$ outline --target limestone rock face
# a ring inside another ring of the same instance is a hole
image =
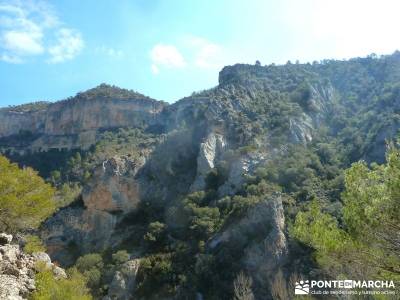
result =
[[[223,135],[217,133],[211,132],[203,143],[200,144],[199,154],[197,160],[197,174],[194,182],[191,187],[191,191],[201,190],[205,188],[205,181],[207,174],[215,167],[215,162],[219,157],[226,147],[226,141]]]
[[[109,212],[114,212],[121,211],[126,212],[135,209],[139,200],[139,187],[135,181],[134,177],[138,169],[144,164],[145,160],[134,161],[130,160],[126,157],[114,157],[102,163],[102,168],[99,168],[95,171],[94,178],[85,189],[82,196],[85,206],[88,210],[97,210]]]
[[[79,148],[86,149],[96,141],[96,134],[98,130],[122,127],[132,127],[139,126],[145,123],[150,126],[159,122],[158,118],[161,111],[166,104],[162,102],[151,99],[139,94],[133,94],[121,99],[121,97],[100,94],[94,98],[89,95],[82,93],[70,99],[53,103],[39,110],[21,110],[10,108],[0,109],[0,145],[4,148],[15,148],[12,137],[23,133],[29,135],[29,143],[25,137],[24,149],[32,151],[46,151],[50,149],[68,149]],[[98,90],[107,89],[107,86],[99,86]]]
[[[151,122],[152,115],[158,113],[163,106],[158,104],[158,102],[144,99],[140,100],[120,100],[114,99],[106,100],[102,99],[82,100],[78,98],[74,102],[64,101],[55,103],[48,108],[44,126],[44,133],[48,135],[61,135],[76,134],[83,131],[93,130],[103,128],[110,128],[139,125],[141,121],[147,121]]]
[[[44,120],[46,115],[46,111],[24,112],[17,112],[17,111],[1,109],[0,112],[0,137],[5,137],[14,135],[18,134],[22,131],[40,132],[44,130]]]
[[[232,195],[236,193],[241,187],[245,181],[245,175],[252,175],[256,169],[260,164],[264,162],[268,159],[268,155],[264,153],[254,152],[243,155],[233,162],[229,173],[228,178],[224,184],[218,188],[218,193],[221,197],[227,195]]]
[[[246,215],[236,223],[232,225],[222,232],[216,235],[207,245],[211,251],[217,247],[224,247],[224,244],[231,243],[243,243],[244,256],[242,258],[241,263],[243,267],[253,278],[255,286],[265,286],[266,283],[271,283],[277,270],[285,263],[288,253],[287,239],[284,233],[285,223],[284,213],[281,196],[277,193],[269,198],[267,198],[248,211]],[[260,241],[252,241],[251,237],[254,232],[258,234],[264,234],[264,238]],[[266,295],[261,295],[259,299],[265,299]]]
[[[36,271],[35,267],[37,262],[44,262],[48,268],[52,270],[55,277],[58,278],[66,278],[66,274],[63,269],[53,264],[47,254],[42,252],[34,253],[31,255],[24,253],[20,248],[18,244],[11,244],[11,240],[10,240],[0,245],[0,299],[9,300],[18,300],[27,299],[30,293],[35,290],[35,285],[34,276]],[[10,237],[10,235],[0,234],[0,236],[6,236]]]
[[[289,122],[290,139],[288,140],[292,143],[298,144],[300,143],[305,145],[306,144],[312,141],[312,136],[314,128],[313,129],[312,121],[310,117],[304,114],[303,119],[304,120],[291,119]]]
[[[100,250],[111,243],[110,239],[117,222],[117,216],[104,211],[91,210],[87,210],[83,207],[69,207],[59,211],[56,215],[46,221],[40,233],[43,240],[45,240],[48,252],[53,259],[58,261],[64,265],[70,265],[74,262],[78,255],[92,251]]]
[[[255,279],[261,284],[263,280],[270,280],[273,276],[274,272],[278,266],[280,266],[285,259],[288,252],[286,237],[284,233],[285,223],[284,212],[281,199],[279,197],[275,199],[270,199],[251,210],[247,217],[249,221],[255,224],[261,222],[264,218],[270,221],[269,225],[270,230],[261,243],[255,243],[245,250],[245,254],[244,263],[251,274],[254,274]]]
[[[132,296],[136,286],[136,278],[140,265],[140,259],[134,259],[128,261],[124,263],[120,270],[115,272],[114,276],[111,283],[109,287],[108,294],[102,300],[125,300],[136,299]]]
[[[97,168],[94,173],[91,180],[84,190],[82,196],[84,207],[69,207],[61,210],[44,224],[41,234],[47,245],[48,251],[53,258],[67,265],[72,263],[76,254],[102,250],[108,246],[112,246],[121,236],[113,236],[118,221],[125,215],[135,210],[140,201],[139,185],[136,181],[135,176],[138,170],[142,167],[145,162],[144,157],[133,161],[126,157],[112,157]]]

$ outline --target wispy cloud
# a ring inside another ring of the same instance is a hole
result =
[[[64,28],[57,31],[57,40],[56,44],[50,47],[48,51],[51,57],[47,62],[54,63],[58,63],[73,59],[83,49],[84,43],[79,32],[74,31],[69,29]]]
[[[150,55],[152,63],[152,69],[153,73],[158,74],[160,67],[173,68],[182,68],[186,66],[186,62],[179,50],[173,45],[157,44],[152,48]]]
[[[108,56],[108,57],[115,58],[122,58],[124,55],[124,51],[111,47],[109,47],[104,45],[96,48],[95,49],[95,53]]]
[[[194,56],[193,63],[196,67],[203,68],[219,68],[223,66],[224,58],[224,52],[222,46],[212,42],[202,37],[191,36],[187,38],[187,43]]]
[[[17,64],[23,63],[23,61],[18,57],[14,56],[10,56],[6,54],[2,54],[1,56],[0,54],[0,60],[8,63]]]
[[[83,47],[83,42],[80,33],[65,26],[58,18],[52,7],[46,2],[38,0],[30,0],[22,1],[14,0],[0,1],[0,60],[10,63],[22,63],[27,61],[31,57],[49,55],[48,62],[59,63],[73,58],[80,53]]]
[[[191,35],[189,35],[182,38],[180,43],[177,46],[169,44],[158,44],[154,46],[150,52],[151,64],[151,71],[156,75],[160,73],[161,69],[165,67],[169,69],[189,67],[191,68],[208,69],[217,69],[222,67],[226,61],[226,51],[224,51],[223,47],[217,44],[212,42],[205,38]]]

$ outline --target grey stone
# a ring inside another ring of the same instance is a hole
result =
[[[11,243],[11,242],[13,238],[13,236],[9,234],[4,233],[0,233],[0,245],[5,245]]]

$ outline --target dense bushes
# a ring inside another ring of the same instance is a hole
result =
[[[30,235],[26,235],[25,238],[24,252],[31,254],[35,252],[45,252],[45,247],[42,242],[38,236]]]
[[[399,202],[400,188],[400,151],[392,148],[387,155],[387,165],[374,165],[371,169],[361,162],[353,164],[345,173],[345,190],[341,196],[344,203],[343,212],[343,223],[340,227],[336,218],[322,211],[320,204],[316,200],[311,203],[308,211],[298,213],[292,232],[296,238],[315,249],[317,261],[327,272],[331,276],[338,276],[342,274],[355,278],[371,278],[386,280],[390,279],[395,280],[400,280],[400,263],[399,258],[400,252],[398,235],[400,220]]]
[[[35,279],[36,291],[31,295],[32,300],[91,300],[92,298],[86,286],[86,280],[77,270],[73,268],[68,270],[67,275],[68,277],[64,279],[58,279],[54,278],[52,271],[48,269],[44,266],[38,266],[40,271],[36,274]]]

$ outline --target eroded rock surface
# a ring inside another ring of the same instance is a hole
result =
[[[66,274],[64,270],[52,263],[50,257],[46,253],[42,252],[33,253],[32,255],[24,253],[18,244],[11,244],[12,235],[0,234],[0,238],[1,242],[0,247],[0,299],[5,300],[17,300],[28,299],[29,294],[35,290],[35,276],[37,263],[41,262],[54,272],[53,273],[56,278],[66,278]],[[4,236],[8,239],[3,239]]]
[[[204,189],[206,184],[205,180],[207,175],[215,166],[216,161],[221,155],[226,147],[226,141],[223,135],[213,132],[211,132],[203,143],[200,144],[199,154],[197,160],[197,172],[195,180],[191,187],[191,191],[195,191]]]
[[[133,259],[128,261],[123,264],[119,271],[116,271],[109,287],[108,294],[102,300],[128,300],[135,299],[133,295],[136,285],[136,278],[140,265],[140,259]]]
[[[285,228],[285,222],[284,211],[280,194],[276,193],[262,201],[249,210],[244,217],[237,222],[215,236],[208,244],[208,248],[212,251],[218,247],[224,247],[230,244],[243,248],[244,254],[241,260],[242,267],[253,278],[256,291],[258,286],[264,286],[271,283],[277,270],[285,263],[288,255],[288,249],[287,240],[284,232]],[[262,240],[253,240],[254,234],[264,236]],[[266,295],[259,295],[261,299],[265,299]]]
[[[133,161],[126,157],[112,157],[101,165],[96,169],[90,183],[85,188],[82,195],[84,207],[69,207],[61,210],[44,224],[41,234],[43,238],[47,243],[48,251],[53,258],[67,265],[73,263],[75,256],[83,253],[95,251],[100,251],[116,243],[122,237],[114,237],[113,235],[116,225],[123,215],[127,214],[135,210],[140,201],[139,185],[135,179],[135,175],[145,162],[144,157]]]

